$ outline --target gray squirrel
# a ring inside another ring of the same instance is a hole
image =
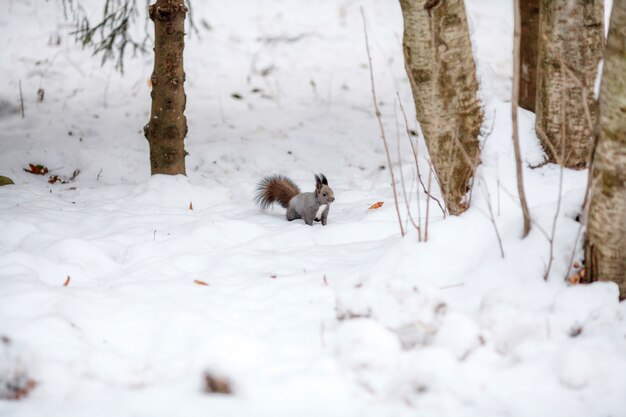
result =
[[[328,181],[323,174],[315,175],[316,184],[315,191],[302,193],[298,187],[293,181],[286,177],[281,175],[275,175],[263,178],[260,182],[257,188],[256,202],[262,209],[266,209],[274,203],[277,202],[283,207],[287,209],[286,216],[287,220],[291,221],[295,219],[304,219],[305,223],[312,226],[314,221],[321,221],[322,225],[326,225],[330,204],[335,200],[333,191],[328,185]]]

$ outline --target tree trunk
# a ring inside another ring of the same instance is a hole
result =
[[[537,69],[536,128],[549,162],[556,162],[570,168],[583,169],[587,165],[593,132],[586,114],[587,109],[591,119],[591,125],[595,124],[596,105],[593,95],[593,88],[599,62],[602,56],[603,42],[603,0],[540,0],[539,47]],[[561,102],[565,104],[565,132],[561,131]],[[562,137],[565,142],[565,155],[559,155]]]
[[[184,36],[184,23],[187,9],[181,0],[159,0],[149,7],[149,15],[155,26],[155,61],[154,68],[151,78],[152,90],[151,94],[152,104],[150,121],[144,128],[144,133],[149,143],[150,151],[151,174],[185,175],[185,156],[184,141],[188,128],[184,112],[186,104],[186,97],[184,89],[185,74],[183,64]]]
[[[404,23],[403,45],[406,69],[411,84],[417,115],[448,211],[455,216],[468,209],[468,193],[473,175],[480,157],[478,136],[481,128],[483,117],[477,94],[477,81],[463,0],[400,0]]]
[[[521,48],[520,52],[521,68],[519,87],[519,106],[534,113],[536,96],[537,72],[538,39],[539,33],[539,6],[540,0],[523,0],[520,2],[521,22]]]
[[[614,281],[619,285],[621,299],[626,299],[626,0],[614,0],[604,61],[599,101],[599,121],[597,142],[592,163],[589,213],[585,246],[585,254],[586,280],[591,281]]]

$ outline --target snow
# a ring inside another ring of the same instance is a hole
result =
[[[377,90],[397,176],[396,128],[400,130],[403,173],[416,214],[414,165],[395,98],[397,90],[409,115],[411,129],[417,129],[402,60],[402,22],[398,2],[273,0],[193,3],[196,22],[206,19],[212,28],[188,38],[185,54],[188,102],[187,177],[149,176],[148,145],[141,132],[149,116],[150,56],[129,58],[123,77],[74,44],[60,6],[54,2],[12,0],[0,21],[4,50],[0,70],[0,175],[10,176],[17,185],[0,187],[0,334],[10,342],[0,344],[0,398],[8,383],[33,378],[37,386],[19,401],[0,400],[0,416],[244,416],[478,416],[626,416],[626,307],[612,282],[574,287],[566,283],[572,251],[577,262],[583,258],[577,220],[588,174],[565,169],[550,277],[544,281],[549,252],[548,237],[557,207],[559,168],[550,164],[538,167],[544,158],[532,129],[534,114],[519,111],[525,184],[535,225],[527,239],[521,239],[521,213],[517,199],[510,119],[512,8],[508,1],[467,1],[485,114],[483,162],[476,175],[471,208],[462,216],[444,218],[435,203],[430,204],[429,242],[420,242],[409,223],[407,237],[400,237],[385,156],[374,116],[359,7],[363,5],[367,19]],[[326,226],[285,221],[282,207],[263,212],[252,201],[256,184],[263,175],[287,174],[305,191],[312,191],[316,172],[325,173],[336,195]],[[22,171],[32,162],[66,178],[81,169],[74,182],[48,184],[47,178]],[[204,373],[230,382],[231,395],[204,392]],[[501,257],[487,202],[493,209],[505,256]],[[428,170],[425,146],[419,141],[421,175]],[[19,115],[19,83],[26,103],[24,120]],[[39,87],[46,91],[42,103],[36,100]],[[99,1],[84,1],[91,8],[101,8]],[[385,204],[377,210],[367,209],[379,200]]]

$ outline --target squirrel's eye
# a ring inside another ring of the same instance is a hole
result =
[[[326,197],[327,195],[327,193],[323,193],[323,196]]]

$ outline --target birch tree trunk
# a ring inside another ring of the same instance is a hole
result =
[[[468,193],[480,155],[478,136],[482,125],[483,115],[477,96],[478,83],[476,75],[463,0],[400,0],[404,23],[403,45],[406,70],[411,84],[417,115],[448,211],[455,216],[468,209]]]
[[[537,80],[537,63],[538,49],[540,0],[523,0],[520,2],[521,22],[521,32],[520,53],[521,69],[519,87],[519,106],[534,113],[535,107]]]
[[[583,169],[587,165],[593,133],[586,116],[585,102],[589,111],[593,124],[595,125],[596,103],[593,97],[593,88],[599,62],[602,56],[603,42],[603,0],[540,0],[540,25],[537,70],[536,128],[549,162],[558,162],[569,168]],[[565,102],[565,132],[561,132],[561,102]],[[559,155],[562,137],[565,141],[565,155]],[[563,64],[573,72],[569,75]]]
[[[144,128],[144,133],[149,143],[150,151],[151,174],[168,174],[172,175],[181,174],[185,175],[185,157],[184,140],[188,129],[185,115],[186,97],[184,89],[185,74],[183,64],[184,36],[184,23],[187,10],[182,0],[159,0],[149,7],[149,15],[155,26],[155,44],[154,48],[155,58],[154,68],[151,78],[152,89],[151,96],[152,100],[151,115],[149,122]]]
[[[619,285],[621,299],[626,299],[626,0],[614,0],[604,61],[599,101],[599,121],[597,142],[592,163],[590,199],[590,203],[585,248],[586,280],[591,281],[614,281]]]

